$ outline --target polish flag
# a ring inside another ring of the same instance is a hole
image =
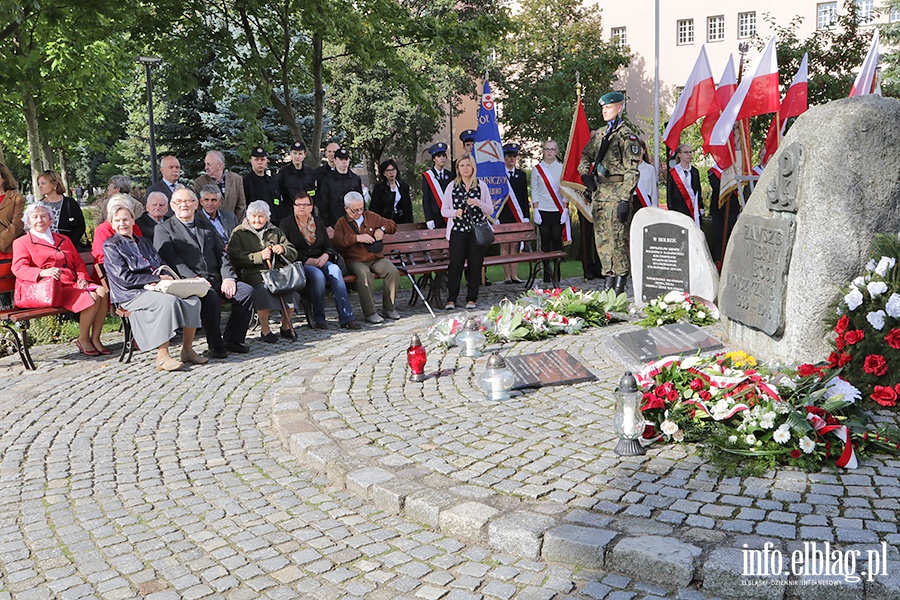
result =
[[[879,30],[875,29],[871,45],[860,71],[854,83],[851,91],[848,97],[867,95],[873,93],[876,87],[876,83],[877,79],[876,75],[879,57],[879,43],[880,39]]]
[[[776,36],[773,35],[747,77],[741,82],[716,124],[710,136],[709,145],[720,146],[726,143],[736,121],[759,115],[779,111],[780,100],[777,59],[775,50]]]
[[[703,147],[704,151],[712,155],[716,163],[721,169],[725,169],[733,163],[733,153],[734,143],[733,134],[729,139],[728,144],[721,146],[713,146],[708,143],[712,131],[722,112],[722,108],[726,106],[737,89],[737,80],[734,69],[732,55],[730,55],[716,92],[716,102],[710,105],[710,110],[707,114],[701,126],[701,134],[704,141]]]
[[[799,116],[807,110],[808,106],[808,54],[804,54],[797,72],[781,103],[778,120],[773,118],[769,128],[765,144],[765,155],[762,161],[764,166],[774,154],[778,147],[781,138],[784,134],[788,118]],[[780,132],[778,127],[780,121]]]
[[[708,113],[711,104],[715,102],[715,95],[716,89],[705,49],[702,45],[701,50],[663,135],[666,146],[673,150],[679,145],[681,132]]]

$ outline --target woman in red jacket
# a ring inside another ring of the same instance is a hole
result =
[[[108,306],[106,290],[91,283],[85,265],[71,240],[63,235],[51,232],[52,210],[42,201],[26,209],[24,219],[28,230],[26,234],[14,241],[12,270],[16,277],[18,286],[23,282],[35,282],[48,277],[59,280],[61,285],[57,308],[64,308],[79,315],[80,337],[74,342],[82,354],[89,356],[107,355],[111,352],[100,342],[100,335]]]

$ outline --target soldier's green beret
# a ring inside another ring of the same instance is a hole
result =
[[[614,92],[609,92],[600,98],[599,103],[602,106],[609,104],[621,103],[625,101],[625,95],[620,92],[612,91]]]

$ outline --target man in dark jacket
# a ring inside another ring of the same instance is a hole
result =
[[[292,144],[290,151],[290,162],[281,168],[276,178],[283,206],[290,208],[298,193],[305,191],[309,194],[310,198],[315,198],[316,190],[315,173],[304,163],[307,153],[307,145],[301,141],[297,141]],[[289,216],[285,210],[283,217]]]
[[[202,277],[208,280],[213,288],[201,299],[201,320],[207,339],[209,348],[208,355],[213,358],[226,358],[229,352],[248,353],[250,348],[244,343],[253,312],[253,288],[238,280],[227,255],[224,243],[207,219],[194,217],[199,205],[197,197],[191,189],[182,187],[174,192],[171,201],[175,216],[156,227],[154,234],[154,245],[163,260],[182,278]],[[221,329],[221,304],[223,300],[231,302],[231,312],[224,333]]]
[[[251,153],[251,172],[243,177],[243,183],[246,201],[248,205],[252,202],[258,200],[263,200],[269,205],[271,213],[271,220],[276,223],[292,212],[288,209],[282,210],[282,203],[277,184],[267,171],[269,161],[268,154],[262,147],[257,147]]]
[[[362,187],[361,178],[349,170],[350,162],[350,154],[345,148],[339,148],[334,154],[335,169],[326,175],[321,184],[315,200],[315,204],[320,216],[329,228],[334,228],[335,223],[344,215],[344,198],[348,192],[355,191],[362,194]]]

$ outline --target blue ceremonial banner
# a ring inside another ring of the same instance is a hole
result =
[[[486,183],[490,192],[494,208],[491,218],[496,219],[509,195],[507,174],[497,121],[494,103],[489,82],[485,81],[479,112],[474,149],[478,179]]]

